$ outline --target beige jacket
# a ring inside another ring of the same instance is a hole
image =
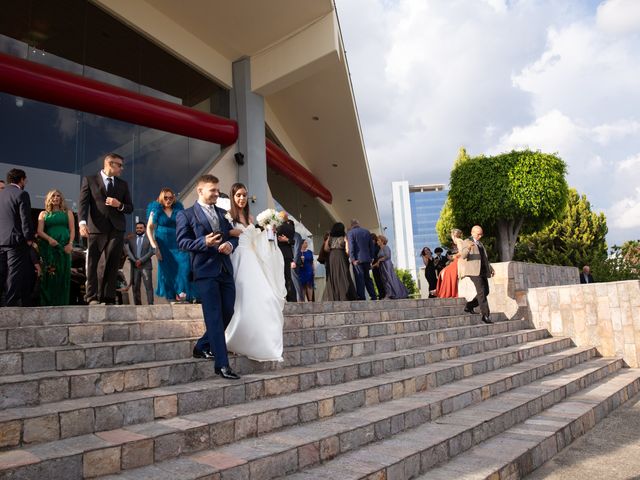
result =
[[[481,258],[480,251],[472,239],[466,239],[463,243],[458,263],[458,276],[460,279],[467,276],[479,276],[481,268]],[[493,276],[493,270],[486,256],[486,247],[485,249],[485,257],[488,267],[488,276]]]

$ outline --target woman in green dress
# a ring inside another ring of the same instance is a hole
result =
[[[39,214],[37,233],[39,238],[38,243],[42,266],[42,274],[40,282],[40,305],[44,306],[59,305],[68,305],[70,298],[70,281],[71,255],[75,233],[75,225],[73,213],[68,209],[62,193],[58,190],[52,190],[47,193],[45,200],[45,210]]]

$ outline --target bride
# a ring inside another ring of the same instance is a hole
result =
[[[283,349],[283,311],[286,292],[283,273],[284,262],[281,252],[274,243],[268,240],[266,233],[253,225],[253,219],[249,214],[247,190],[243,184],[237,183],[232,186],[230,214],[234,227],[230,234],[239,236],[238,246],[231,255],[236,291],[234,314],[225,331],[227,348],[231,351],[259,361],[281,361]]]

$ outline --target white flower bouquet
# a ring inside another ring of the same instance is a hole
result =
[[[283,223],[283,218],[282,214],[273,209],[266,209],[257,215],[256,220],[259,226],[263,228],[267,232],[267,236],[268,240],[273,241],[275,240],[275,229]]]

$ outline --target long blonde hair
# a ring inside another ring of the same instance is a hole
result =
[[[59,206],[60,210],[66,212],[68,209],[64,196],[61,191],[57,190],[58,189],[53,189],[48,192],[45,197],[45,212],[53,212],[52,199],[53,195],[56,193],[60,195],[60,204]]]

